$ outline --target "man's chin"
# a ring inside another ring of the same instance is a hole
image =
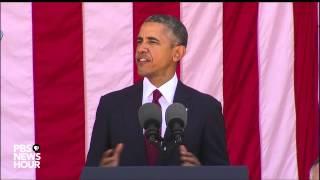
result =
[[[138,72],[137,72],[139,76],[144,77],[148,77],[149,75],[149,73],[140,71],[138,69]]]

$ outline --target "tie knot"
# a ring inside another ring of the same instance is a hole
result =
[[[157,89],[153,91],[153,102],[159,104],[159,100],[162,95],[160,91]]]

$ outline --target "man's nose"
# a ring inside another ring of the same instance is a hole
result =
[[[142,44],[138,44],[137,47],[137,52],[141,53],[148,52],[148,48],[146,44],[144,43],[140,43]]]

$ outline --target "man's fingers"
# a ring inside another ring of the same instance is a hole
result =
[[[121,152],[122,152],[123,148],[124,145],[121,143],[119,144],[117,144],[113,151],[112,157],[106,161],[107,166],[118,166],[119,164]]]
[[[110,156],[112,157],[103,157],[100,162],[100,166],[112,166],[116,163],[114,163],[116,160],[115,156]]]
[[[195,155],[191,154],[193,153],[187,152],[182,151],[181,153],[180,151],[181,156],[193,157]]]
[[[194,157],[188,157],[185,156],[181,157],[181,160],[185,163],[190,163],[195,165],[199,165],[199,161]]]
[[[103,153],[103,158],[107,157],[111,157],[115,155],[119,156],[121,153],[123,149],[123,145],[124,146],[121,142],[120,144],[116,144],[118,145],[113,149],[109,149]]]
[[[103,158],[107,157],[111,157],[113,154],[113,149],[110,149],[106,151],[103,153]]]
[[[108,167],[113,166],[118,166],[121,152],[122,152],[124,146],[121,142],[119,145],[118,143],[114,149],[112,149],[106,150],[103,154],[100,162],[100,166]]]
[[[101,163],[99,164],[103,166],[104,166],[112,164],[115,160],[115,158],[113,157],[110,157],[102,159]]]
[[[183,166],[195,166],[193,164],[186,162],[181,165]]]
[[[190,166],[199,165],[201,164],[199,160],[198,160],[196,156],[194,156],[191,152],[190,153],[184,145],[180,145],[180,158],[182,162],[182,166]]]

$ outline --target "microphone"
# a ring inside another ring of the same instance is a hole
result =
[[[165,114],[167,127],[171,130],[173,137],[174,143],[179,144],[181,144],[183,140],[184,127],[185,128],[187,124],[187,110],[185,106],[183,104],[179,103],[174,103],[169,106],[168,107]]]
[[[161,124],[162,120],[162,116],[161,109],[157,104],[153,103],[146,103],[140,107],[138,113],[139,122],[141,127],[145,129],[145,135],[148,140],[153,143],[159,144],[160,140],[161,140],[160,137],[159,131]]]

